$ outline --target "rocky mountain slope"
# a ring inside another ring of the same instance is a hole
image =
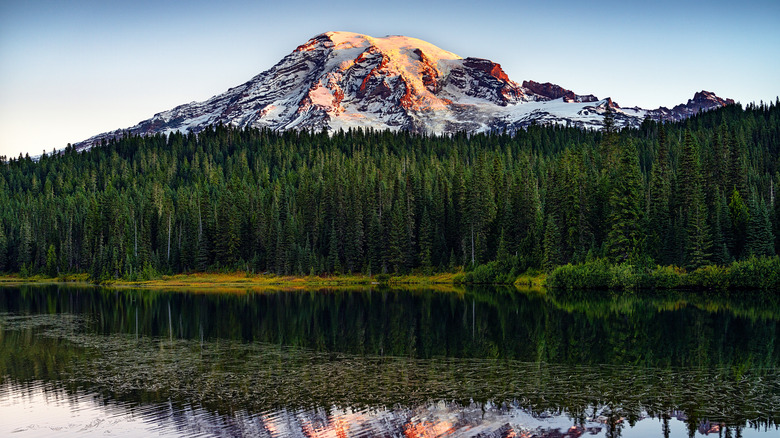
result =
[[[509,79],[499,64],[485,59],[461,57],[418,39],[401,36],[378,38],[347,32],[329,32],[317,36],[300,46],[274,66],[245,83],[203,102],[192,102],[160,113],[129,128],[101,134],[76,144],[77,148],[90,147],[104,139],[128,133],[146,135],[157,133],[198,132],[208,125],[220,123],[241,127],[263,127],[278,130],[296,129],[335,130],[359,127],[433,133],[504,131],[513,131],[531,124],[559,124],[599,129],[607,106],[614,108],[617,125],[638,125],[646,117],[662,120],[679,120],[700,112],[734,102],[705,91],[699,92],[685,104],[652,110],[637,108],[622,108],[608,98],[600,99],[592,95],[580,95],[554,84],[525,81],[521,85]]]

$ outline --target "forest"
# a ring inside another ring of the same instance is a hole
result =
[[[557,267],[597,264],[693,271],[754,261],[765,266],[780,266],[780,202],[775,202],[780,185],[780,102],[732,105],[676,123],[645,122],[637,129],[617,129],[609,112],[602,131],[560,126],[531,126],[517,133],[459,134],[446,136],[355,130],[334,132],[274,131],[216,125],[196,134],[128,135],[79,152],[70,146],[34,159],[0,157],[0,272],[57,276],[67,273],[87,273],[95,281],[150,278],[165,274],[205,271],[239,271],[293,275],[360,273],[367,275],[442,271],[489,272],[470,279],[501,282],[526,272],[556,272]]]

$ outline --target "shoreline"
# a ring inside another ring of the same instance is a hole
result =
[[[462,282],[462,273],[442,273],[429,275],[415,274],[395,276],[381,275],[369,276],[358,274],[323,276],[281,276],[273,274],[248,274],[244,272],[232,273],[199,273],[164,275],[157,279],[131,281],[122,279],[99,283],[90,282],[88,274],[74,274],[56,277],[37,275],[24,278],[17,275],[0,275],[0,286],[14,286],[36,284],[52,284],[85,285],[104,288],[131,289],[182,290],[225,292],[277,290],[312,290],[332,288],[371,288],[394,287],[412,289],[421,288],[445,291],[462,291],[465,286],[481,286]],[[546,290],[545,285],[546,275],[530,276],[519,276],[515,284],[502,284],[497,286],[513,287],[518,289],[541,292]]]
[[[17,275],[0,275],[0,285],[44,284],[48,283],[71,284],[80,284],[113,288],[168,289],[253,289],[262,288],[285,289],[306,289],[324,287],[347,287],[351,286],[362,287],[395,286],[456,286],[455,274],[446,273],[427,276],[415,275],[372,277],[361,275],[306,276],[281,276],[273,274],[249,274],[242,272],[232,273],[200,273],[164,275],[157,279],[132,281],[119,279],[106,282],[96,283],[90,281],[87,274],[77,274],[54,277],[39,275],[24,278]]]

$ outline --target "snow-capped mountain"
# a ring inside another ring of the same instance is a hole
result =
[[[599,129],[607,106],[614,108],[617,125],[639,125],[645,117],[666,120],[677,120],[734,102],[705,91],[698,93],[687,104],[653,110],[620,107],[609,99],[599,99],[592,95],[580,95],[554,84],[525,81],[521,85],[509,79],[499,64],[485,59],[461,57],[418,39],[401,36],[378,38],[347,32],[329,32],[317,36],[300,46],[274,66],[243,84],[205,101],[186,104],[157,114],[132,127],[98,135],[75,145],[79,148],[89,147],[101,140],[126,133],[146,135],[155,133],[198,132],[208,125],[220,123],[240,127],[263,127],[278,130],[297,129],[334,130],[358,127],[434,133],[502,131],[513,131],[531,124],[560,124]]]

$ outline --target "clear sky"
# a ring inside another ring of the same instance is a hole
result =
[[[283,0],[267,1],[73,0],[6,0],[0,3],[0,156],[36,155],[109,130],[128,127],[179,104],[203,100],[244,82],[268,68],[309,38],[330,30],[352,31],[373,36],[404,35],[422,39],[460,55],[486,58],[501,64],[511,79],[552,82],[579,93],[612,98],[621,105],[654,108],[682,103],[703,89],[744,103],[775,100],[780,93],[780,0],[705,1],[587,1],[483,1],[398,0],[381,2],[343,0],[335,1]]]

